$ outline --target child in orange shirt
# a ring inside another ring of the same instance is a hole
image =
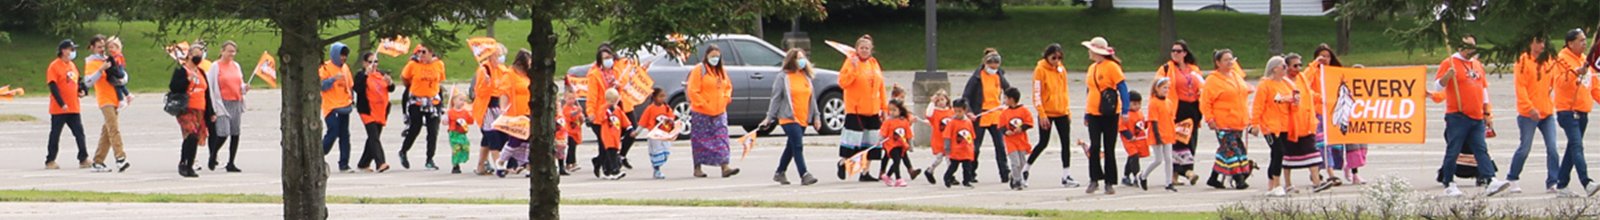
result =
[[[882,172],[880,178],[887,186],[896,187],[905,187],[907,183],[900,172],[900,166],[906,167],[914,179],[920,171],[912,169],[907,153],[912,136],[910,114],[902,101],[891,99],[879,134],[884,137],[883,147],[887,153],[883,161],[888,165],[888,172]]]
[[[470,156],[471,143],[467,135],[467,128],[475,123],[474,119],[470,116],[470,111],[466,96],[458,92],[453,92],[451,96],[451,104],[450,108],[447,112],[449,124],[447,130],[449,141],[452,151],[452,174],[461,174],[460,165],[466,162]],[[452,88],[451,91],[459,91]]]
[[[644,111],[640,118],[640,132],[646,132],[649,146],[649,153],[654,172],[653,177],[657,179],[666,179],[661,169],[667,161],[670,154],[670,147],[685,126],[678,126],[675,113],[666,101],[666,95],[661,88],[656,88],[652,91],[650,104]]]
[[[955,173],[959,167],[963,168],[963,181],[959,184],[970,188],[975,175],[975,169],[976,165],[973,140],[977,134],[973,127],[972,118],[967,109],[967,102],[962,99],[955,99],[951,104],[953,110],[952,117],[944,122],[942,133],[947,137],[946,142],[948,149],[947,153],[951,163],[944,176],[947,189],[956,183]]]
[[[558,133],[557,139],[565,144],[565,155],[560,158],[564,163],[562,169],[558,172],[564,176],[569,175],[581,169],[576,163],[576,148],[582,140],[583,112],[583,107],[577,104],[578,93],[569,86],[564,93],[562,102],[561,111],[558,115],[557,123],[561,130],[565,130],[564,135]]]
[[[1140,173],[1137,183],[1141,189],[1148,190],[1148,175],[1158,167],[1165,167],[1165,173],[1168,180],[1165,189],[1172,192],[1177,192],[1172,183],[1179,178],[1174,174],[1173,153],[1171,145],[1176,138],[1177,128],[1175,124],[1176,116],[1176,102],[1168,98],[1170,87],[1168,78],[1158,78],[1152,85],[1148,115],[1149,137],[1146,142],[1150,145],[1149,151],[1153,157],[1151,163]]]
[[[1150,152],[1148,138],[1149,134],[1148,125],[1144,115],[1140,110],[1142,106],[1142,96],[1136,91],[1129,90],[1130,111],[1126,116],[1127,118],[1120,121],[1119,130],[1127,155],[1127,163],[1125,166],[1124,177],[1121,182],[1124,186],[1136,186],[1137,178],[1140,172],[1140,158],[1146,157],[1150,156]]]
[[[1010,187],[1014,190],[1021,190],[1027,187],[1027,174],[1029,166],[1027,159],[1032,153],[1032,146],[1028,142],[1027,130],[1034,128],[1033,114],[1020,103],[1021,91],[1015,88],[1009,88],[1004,91],[1006,110],[1001,111],[1001,128],[1004,133],[1004,140],[1011,169],[1010,175]]]
[[[947,137],[943,130],[944,126],[950,119],[953,114],[948,96],[946,90],[937,90],[930,98],[930,104],[925,112],[927,121],[931,128],[932,133],[931,138],[931,149],[934,158],[929,167],[923,169],[922,176],[931,184],[936,184],[936,180],[933,175],[933,171],[943,162],[948,160]]]
[[[607,103],[605,103],[606,108],[601,115],[595,116],[595,120],[600,127],[601,135],[601,140],[603,148],[597,160],[598,164],[596,164],[602,179],[611,180],[617,180],[626,176],[625,172],[620,171],[620,158],[619,154],[624,127],[630,127],[631,123],[626,116],[626,112],[620,104],[620,96],[616,90],[607,90],[605,93]]]

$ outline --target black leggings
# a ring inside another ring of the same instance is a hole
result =
[[[1197,135],[1191,135],[1187,143],[1179,142],[1173,144],[1173,151],[1184,150],[1188,150],[1188,156],[1193,159],[1199,135],[1197,131],[1202,123],[1204,117],[1200,111],[1198,102],[1189,102],[1179,101],[1176,111],[1176,117],[1174,123],[1186,120],[1191,120],[1192,126],[1188,129]],[[1184,165],[1178,165],[1174,164],[1174,173],[1179,174],[1189,173],[1194,168],[1194,164]],[[1176,154],[1174,158],[1178,157]]]
[[[194,163],[195,158],[200,137],[196,135],[190,135],[184,137],[180,148],[179,169],[184,170],[191,169]]]
[[[1276,134],[1272,134],[1265,137],[1269,143],[1270,152],[1269,165],[1267,169],[1269,178],[1275,178],[1281,176],[1283,172],[1283,163],[1286,152],[1293,143],[1289,141],[1287,133],[1280,133]]]
[[[604,175],[614,175],[620,173],[620,159],[618,155],[619,150],[615,149],[605,149],[601,150],[598,158],[599,162],[597,169],[600,169]]]
[[[1142,171],[1140,163],[1140,158],[1135,155],[1127,155],[1125,163],[1125,170],[1123,173],[1126,179],[1137,179],[1138,173]]]
[[[1115,184],[1117,170],[1115,156],[1115,150],[1118,137],[1117,131],[1119,116],[1114,114],[1105,116],[1087,115],[1085,117],[1089,122],[1088,126],[1090,142],[1090,147],[1087,153],[1089,154],[1089,170],[1091,181],[1103,181],[1107,184]]]
[[[381,165],[386,164],[383,147],[380,139],[382,130],[385,125],[374,123],[368,123],[364,125],[367,132],[367,139],[358,163],[356,167],[365,169],[371,167],[370,165]]]
[[[217,156],[225,142],[229,147],[229,152],[228,165],[234,165],[234,162],[237,156],[240,136],[236,135],[231,136],[211,136],[209,142],[209,164],[218,164]]]
[[[1054,129],[1061,140],[1060,142],[1062,147],[1061,152],[1061,159],[1063,168],[1070,167],[1070,149],[1066,146],[1071,146],[1070,141],[1070,129],[1071,121],[1070,116],[1061,116],[1059,117],[1050,117],[1046,118],[1053,124]],[[1049,145],[1050,138],[1049,134],[1052,129],[1048,127],[1041,126],[1039,130],[1039,142],[1036,144],[1027,161],[1029,165],[1034,164],[1037,159]]]
[[[951,160],[951,163],[948,167],[943,179],[949,184],[955,184],[956,178],[954,175],[958,169],[962,169],[963,173],[961,183],[964,184],[969,184],[975,179],[976,160]]]
[[[567,137],[562,137],[566,140],[567,146],[565,164],[576,164],[576,148],[578,144],[578,140],[573,138]],[[577,132],[576,130],[572,132]]]
[[[888,164],[888,170],[885,174],[894,178],[902,178],[900,167],[905,167],[908,172],[914,170],[909,159],[906,154],[906,148],[899,148],[890,151],[884,161]],[[912,176],[916,176],[916,173],[911,173]],[[891,161],[893,163],[887,163]]]
[[[416,139],[424,127],[426,127],[426,148],[425,157],[430,163],[436,152],[436,142],[438,134],[439,116],[432,113],[427,113],[422,110],[423,106],[413,105],[407,105],[406,110],[408,115],[407,124],[407,128],[403,132],[404,139],[399,154],[404,162],[405,157],[413,145]]]
[[[88,154],[86,147],[85,137],[82,126],[81,118],[80,114],[60,114],[56,115],[51,115],[51,128],[48,139],[46,161],[48,163],[56,161],[59,145],[61,129],[64,126],[70,129],[71,133],[75,138],[78,150],[77,159],[81,162],[86,161]]]

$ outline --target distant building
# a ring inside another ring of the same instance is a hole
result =
[[[1203,8],[1223,6],[1233,9],[1241,13],[1268,15],[1270,8],[1270,1],[1266,0],[1173,0],[1174,11],[1196,11]],[[1283,14],[1293,16],[1321,16],[1326,14],[1332,7],[1335,0],[1281,0]],[[1159,0],[1114,0],[1114,6],[1120,8],[1158,9]]]

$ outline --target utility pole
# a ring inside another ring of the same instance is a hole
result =
[[[930,102],[930,97],[935,91],[942,90],[948,91],[950,84],[947,73],[938,71],[937,40],[937,5],[936,0],[926,0],[925,5],[925,70],[915,73],[912,88],[912,92],[914,105],[913,109],[926,109]],[[929,143],[932,132],[929,126],[914,126],[914,133],[919,133],[913,143],[924,145]]]

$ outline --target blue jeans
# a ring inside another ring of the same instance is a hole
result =
[[[780,126],[787,138],[786,145],[780,158],[780,162],[777,169],[777,173],[781,174],[786,172],[789,164],[792,160],[801,176],[808,173],[803,154],[803,139],[805,128],[796,123],[786,124]]]
[[[331,153],[331,148],[335,140],[338,140],[340,156],[338,163],[340,170],[349,169],[348,163],[350,147],[349,132],[348,126],[350,121],[349,116],[349,112],[332,111],[325,118],[326,132],[322,140],[322,144],[324,151],[324,155]]]
[[[1556,147],[1555,117],[1547,117],[1541,120],[1535,120],[1531,118],[1523,116],[1518,116],[1517,121],[1520,132],[1520,144],[1513,157],[1509,172],[1506,179],[1512,181],[1520,180],[1520,175],[1531,148],[1536,129],[1543,138],[1546,154],[1546,161],[1547,176],[1544,186],[1554,186],[1559,178],[1557,169],[1561,159]]]
[[[1450,113],[1445,116],[1446,127],[1444,134],[1447,146],[1441,168],[1442,183],[1448,186],[1454,180],[1453,176],[1456,171],[1456,159],[1464,147],[1469,147],[1473,150],[1475,159],[1480,165],[1476,167],[1480,178],[1493,178],[1495,172],[1492,160],[1487,150],[1485,136],[1486,128],[1483,120],[1473,119],[1463,114],[1457,113]]]
[[[1566,134],[1567,140],[1566,150],[1560,163],[1560,169],[1557,176],[1559,179],[1556,184],[1557,188],[1566,188],[1570,182],[1571,177],[1570,172],[1575,169],[1581,184],[1588,185],[1592,180],[1588,175],[1583,150],[1583,138],[1588,122],[1588,116],[1587,112],[1565,111],[1557,112],[1557,119]]]

